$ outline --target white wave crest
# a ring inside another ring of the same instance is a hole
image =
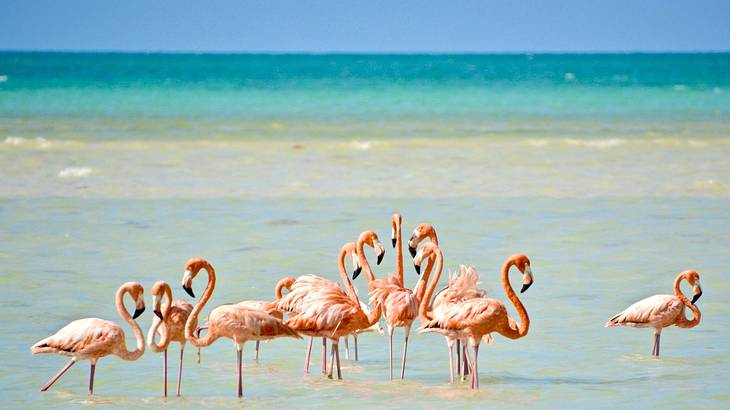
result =
[[[5,82],[8,80],[8,76],[6,75],[0,75],[0,83]]]
[[[371,143],[366,141],[364,142],[357,141],[353,141],[352,146],[356,149],[363,151],[366,151],[370,149],[371,145]]]
[[[13,136],[9,136],[4,140],[5,144],[15,145],[19,145],[25,142],[26,140],[25,138]]]
[[[68,167],[63,169],[59,172],[57,176],[61,178],[80,178],[89,176],[92,172],[92,169],[88,167]]]
[[[612,138],[608,139],[592,140],[570,139],[565,139],[563,140],[566,144],[571,145],[582,146],[594,148],[610,148],[622,145],[626,142],[624,139],[616,138]]]

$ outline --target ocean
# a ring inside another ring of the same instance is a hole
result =
[[[149,351],[136,363],[107,357],[98,363],[94,399],[87,400],[88,362],[74,366],[48,393],[37,391],[66,361],[59,356],[31,356],[29,347],[75,318],[98,317],[118,321],[113,294],[124,281],[136,280],[145,285],[149,311],[139,319],[145,333],[152,319],[150,289],[158,278],[170,282],[175,298],[191,300],[179,286],[186,259],[205,256],[217,268],[218,286],[208,307],[249,299],[272,299],[274,284],[284,276],[314,273],[337,280],[336,258],[339,247],[367,229],[376,230],[387,247],[385,262],[374,270],[379,278],[396,267],[390,245],[390,216],[402,212],[406,237],[419,222],[432,222],[438,231],[446,263],[442,281],[461,264],[475,265],[490,296],[505,301],[498,276],[502,261],[518,251],[529,255],[536,283],[522,297],[532,322],[529,334],[519,341],[501,338],[480,350],[481,391],[471,392],[466,384],[449,385],[445,341],[434,334],[412,334],[405,381],[387,381],[387,338],[371,333],[360,337],[360,362],[343,360],[344,381],[320,378],[317,343],[310,376],[301,375],[305,341],[277,340],[263,344],[260,363],[252,362],[253,343],[245,347],[244,405],[251,407],[340,408],[344,400],[359,407],[547,408],[728,407],[730,309],[726,302],[730,191],[730,53],[680,54],[333,55],[65,53],[0,52],[0,281],[4,292],[0,312],[5,332],[0,391],[11,408],[64,408],[93,404],[150,408],[239,407],[235,394],[235,348],[225,339],[204,350],[200,366],[188,344],[182,398],[161,399],[161,355]],[[662,358],[651,358],[652,330],[602,327],[609,317],[643,297],[672,291],[673,278],[684,269],[697,269],[703,280],[702,323],[694,329],[669,328],[662,335]],[[412,286],[417,279],[406,251],[406,283]],[[176,371],[177,345],[171,345],[170,387]],[[400,363],[402,332],[395,334],[395,363]],[[355,281],[364,300],[367,285]],[[196,294],[202,293],[202,279],[195,283]]]

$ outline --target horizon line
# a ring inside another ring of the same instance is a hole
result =
[[[214,55],[549,55],[570,54],[579,55],[604,54],[609,55],[632,54],[725,54],[730,53],[730,49],[667,50],[551,50],[493,51],[473,51],[469,50],[439,51],[358,51],[330,50],[311,51],[303,50],[278,51],[266,50],[208,50],[204,51],[188,50],[144,50],[100,49],[26,49],[0,48],[0,53],[43,53],[108,54],[186,54],[203,55],[207,54]]]

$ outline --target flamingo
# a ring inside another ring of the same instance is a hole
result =
[[[681,328],[691,328],[697,326],[701,319],[701,312],[695,304],[702,294],[699,274],[691,269],[678,274],[674,282],[674,295],[656,295],[646,298],[635,303],[613,317],[606,323],[605,327],[626,326],[644,328],[649,327],[654,328],[654,343],[651,355],[658,357],[660,349],[660,336],[663,328],[675,325]],[[693,287],[693,297],[691,301],[681,292],[680,285],[684,279]],[[692,311],[693,319],[689,321],[685,315],[685,307]]]
[[[478,354],[480,341],[491,333],[496,332],[510,339],[518,339],[527,335],[529,328],[529,317],[527,312],[512,288],[508,277],[510,268],[515,265],[523,275],[523,284],[521,293],[527,290],[534,282],[529,259],[524,254],[516,254],[507,259],[502,269],[501,277],[503,287],[508,298],[514,305],[519,315],[521,324],[517,325],[516,321],[508,315],[505,305],[500,301],[489,298],[472,298],[450,306],[437,315],[428,311],[428,304],[440,276],[443,266],[443,256],[438,246],[432,243],[427,243],[421,248],[414,259],[416,270],[420,270],[420,265],[423,259],[435,254],[437,267],[437,274],[429,284],[419,309],[423,332],[432,332],[447,333],[458,339],[468,339],[472,345],[474,356],[471,366],[471,388],[479,389],[478,372]]]
[[[443,310],[468,299],[485,297],[486,291],[477,287],[478,279],[478,275],[474,267],[467,268],[466,266],[460,264],[460,269],[458,274],[450,275],[448,285],[437,292],[431,305],[431,308],[436,316]],[[463,381],[468,374],[469,356],[466,350],[466,340],[462,345],[461,340],[456,339],[457,361],[457,373],[461,376]],[[444,334],[449,346],[449,353],[452,357],[452,347],[455,341],[448,334]],[[486,335],[485,339],[489,344],[493,343],[493,339],[491,335]],[[454,378],[452,365],[450,368],[450,382],[453,383]],[[463,366],[460,358],[463,354]],[[450,356],[450,364],[452,359]]]
[[[288,337],[301,338],[296,331],[264,311],[249,309],[233,304],[218,306],[211,311],[208,317],[208,332],[205,337],[201,338],[195,334],[198,316],[212,295],[215,287],[216,277],[214,268],[208,261],[198,258],[193,258],[186,263],[182,283],[183,288],[191,297],[195,297],[191,284],[201,269],[205,269],[208,274],[208,282],[202,297],[194,307],[185,324],[185,338],[198,348],[208,346],[222,336],[233,340],[237,350],[237,394],[239,398],[243,396],[242,373],[242,352],[244,343],[249,340],[268,340],[280,337]]]
[[[358,330],[352,335],[354,342],[354,360],[357,361],[359,360],[358,355],[358,336],[363,333],[376,332],[380,335],[384,335],[384,330],[382,326],[379,321],[372,326],[366,329]],[[350,360],[349,343],[349,336],[344,336],[345,346],[345,356],[347,360]],[[366,314],[370,312],[370,307],[366,304],[360,300],[361,307]]]
[[[303,275],[297,278],[289,277],[280,280],[277,284],[275,290],[276,301],[271,306],[279,311],[294,314],[300,313],[305,302],[318,297],[317,291],[322,289],[329,288],[334,292],[339,292],[343,295],[346,295],[337,283],[328,279],[315,275]],[[304,373],[308,374],[314,336],[320,337],[319,332],[313,331],[302,333],[309,336],[307,351],[305,356]],[[343,246],[345,250],[345,254],[351,256],[354,269],[359,268],[355,244],[353,243],[348,243]],[[326,353],[327,350],[326,345],[327,339],[326,335],[322,335],[322,364],[321,373],[328,376]],[[285,296],[282,295],[282,289],[286,289],[290,292]],[[330,371],[329,375],[331,378],[332,374]]]
[[[179,362],[176,395],[180,396],[182,366],[186,341],[184,333],[185,324],[193,308],[192,304],[185,301],[179,300],[173,301],[171,289],[169,285],[164,281],[158,281],[153,285],[152,290],[153,305],[155,316],[152,325],[148,332],[147,338],[150,349],[155,352],[163,352],[163,377],[164,383],[163,394],[167,398],[167,352],[169,344],[174,341],[180,344],[180,357]],[[156,334],[160,334],[161,338],[159,343],[154,342]],[[166,304],[162,308],[162,299],[167,298]]]
[[[126,282],[116,292],[116,306],[119,316],[130,325],[135,336],[136,344],[136,349],[132,351],[127,350],[125,342],[125,334],[122,327],[113,322],[96,318],[87,318],[74,321],[65,326],[56,333],[38,342],[31,347],[32,354],[53,353],[71,357],[70,361],[52,378],[39,391],[46,391],[72,366],[79,360],[87,360],[91,361],[88,394],[93,396],[94,379],[96,363],[101,358],[112,354],[128,361],[134,361],[141,357],[145,349],[145,341],[143,333],[135,319],[139,317],[145,309],[142,285],[136,282]],[[133,315],[129,314],[124,305],[124,294],[129,294],[135,302],[135,311]]]
[[[409,252],[413,258],[416,256],[417,248],[421,241],[428,238],[432,242],[438,246],[439,244],[438,236],[435,229],[432,224],[427,223],[423,223],[416,226],[411,237],[409,239],[408,244]],[[466,340],[462,345],[461,340],[456,339],[456,344],[457,372],[464,377],[468,374],[469,370],[468,363],[468,353],[466,349]],[[453,355],[454,339],[451,339],[449,335],[444,335],[446,340],[449,351],[450,375],[450,380],[453,384],[454,375],[453,374]],[[419,280],[416,286],[415,291],[418,301],[422,300],[427,282]],[[430,275],[430,270],[433,265],[429,264],[426,271]],[[441,294],[444,289],[438,293]],[[463,357],[463,366],[462,363],[462,355]]]
[[[336,359],[338,379],[342,378],[340,365],[338,344],[339,338],[373,326],[379,320],[382,310],[379,303],[371,312],[367,313],[361,308],[359,300],[345,270],[344,261],[347,251],[351,244],[345,244],[340,251],[338,261],[339,273],[345,285],[345,291],[337,287],[323,287],[316,289],[309,288],[310,296],[302,301],[298,312],[290,316],[285,323],[303,334],[329,338],[332,342],[332,361],[329,368],[333,369]],[[296,282],[290,295],[299,292]],[[329,370],[331,375],[333,370]]]
[[[393,380],[393,329],[399,327],[404,327],[404,346],[401,370],[401,379],[404,379],[409,336],[412,324],[418,315],[418,300],[412,291],[404,287],[402,240],[401,230],[402,226],[402,218],[400,214],[394,213],[392,219],[392,243],[397,255],[397,268],[395,277],[390,272],[385,280],[375,280],[372,274],[368,275],[371,289],[370,302],[376,301],[381,305],[386,322],[389,340],[389,378]],[[364,242],[368,238],[361,236],[358,240],[358,253],[361,259],[361,265],[370,269],[362,251]]]

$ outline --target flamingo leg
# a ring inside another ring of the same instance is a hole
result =
[[[466,379],[466,378],[469,374],[471,369],[470,359],[468,351],[467,342],[465,339],[462,344],[462,357],[463,361],[462,366],[463,375],[462,377],[462,381]]]
[[[255,350],[256,350],[255,357],[255,361],[258,362],[259,360],[260,340],[259,342],[258,340],[256,341]]]
[[[90,373],[89,388],[88,392],[89,396],[93,396],[94,379],[96,363],[92,362],[90,369]]]
[[[238,375],[237,382],[237,397],[240,398],[243,396],[242,373],[242,347],[239,345],[237,345],[237,371]]]
[[[311,353],[313,342],[313,338],[311,335],[309,338],[306,356],[305,359],[304,369],[304,373],[307,374],[309,373],[309,367],[310,363]]]
[[[335,343],[333,347],[335,349],[336,353],[337,374],[338,380],[341,380],[342,378],[341,368],[340,363],[339,348],[339,344]]]
[[[333,378],[333,374],[335,362],[335,357],[337,345],[333,340],[330,350],[331,350],[330,355],[331,353],[330,360],[330,365],[329,372],[327,376],[327,377],[331,379]]]
[[[461,376],[462,372],[461,361],[461,344],[459,339],[457,339],[456,342],[456,352],[457,370],[457,374]],[[450,356],[451,354],[452,345],[449,345],[450,352]],[[453,382],[453,375],[452,377],[452,384]]]
[[[349,349],[349,336],[347,336],[344,338],[345,344],[345,352],[346,360],[350,360]]]
[[[479,344],[477,343],[473,345],[474,357],[472,372],[471,377],[472,375],[472,388],[475,389],[479,389],[478,368],[478,358]]]
[[[406,362],[408,345],[409,335],[411,327],[411,325],[406,325],[404,328],[404,346],[402,362],[401,373],[401,379],[404,379],[405,373]]]
[[[184,351],[184,345],[182,345],[180,351],[180,358],[179,363],[178,374],[176,391],[176,395],[178,398],[181,394],[181,378],[183,365]]]
[[[388,326],[389,344],[389,368],[390,370],[389,375],[389,379],[392,380],[393,378],[393,332],[392,328],[389,324]]]
[[[355,361],[358,361],[358,335],[356,334],[353,335],[354,341],[354,347],[355,357]]]
[[[447,345],[449,349],[449,361],[450,379],[450,383],[453,384],[454,382],[454,375],[453,356],[453,352],[452,347],[453,342],[447,338],[446,341],[447,341]]]
[[[468,352],[468,348],[467,347],[466,342],[465,340],[462,344],[462,354],[463,362],[462,369],[464,373],[461,379],[463,381],[465,381],[467,376],[469,375],[470,370],[468,370],[472,368],[472,362]]]
[[[660,346],[660,341],[661,329],[657,329],[654,333],[654,345],[652,351],[652,355],[657,357],[659,356]]]
[[[163,353],[163,396],[167,398],[168,371],[167,373],[167,349],[165,349]]]
[[[327,354],[326,339],[322,337],[322,369],[321,373],[324,375],[328,374],[327,373]]]
[[[72,358],[58,373],[45,384],[41,387],[40,391],[42,392],[46,391],[71,367],[76,363],[75,359]]]

